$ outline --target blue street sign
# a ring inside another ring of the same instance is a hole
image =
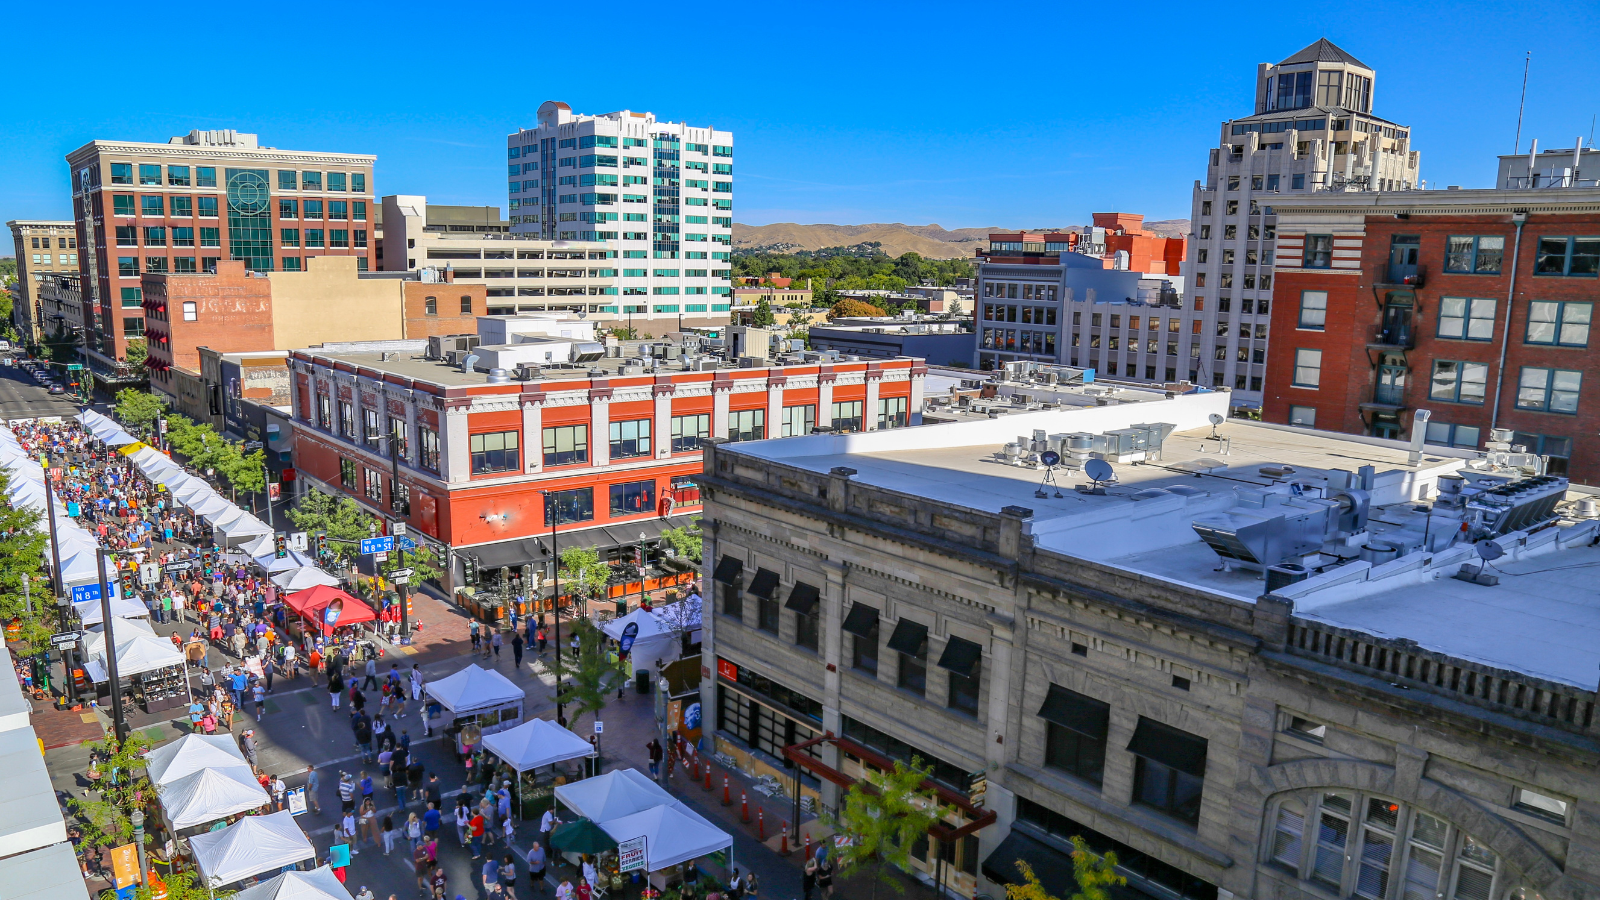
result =
[[[374,538],[362,539],[360,543],[360,553],[366,555],[381,552],[388,552],[393,550],[394,538],[390,536],[383,536]]]
[[[77,603],[88,601],[97,601],[101,598],[100,587],[98,583],[87,584],[72,587],[72,602]],[[111,585],[111,597],[116,598],[120,595],[118,590],[117,583],[113,581]]]
[[[412,550],[418,547],[416,542],[408,537],[401,536],[394,539],[394,547],[398,550]]]

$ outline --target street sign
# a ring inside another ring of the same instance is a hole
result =
[[[100,584],[96,583],[76,586],[72,587],[72,602],[77,603],[88,601],[101,600]],[[115,596],[115,590],[113,587],[113,596]]]
[[[643,870],[646,865],[646,837],[643,835],[618,843],[619,872],[624,873],[637,870]]]
[[[407,533],[407,528],[406,523],[400,522],[395,522],[391,527],[391,536],[396,538],[405,537]]]
[[[604,731],[604,725],[603,721],[597,720],[594,723],[594,734],[602,734]]]
[[[306,532],[301,531],[288,534],[288,542],[291,549],[300,552],[306,552],[308,549],[308,536]]]
[[[177,573],[186,571],[192,568],[194,564],[190,561],[185,561],[168,564],[165,568],[168,573]]]
[[[383,563],[388,561],[389,555],[388,551],[380,551],[372,554],[374,563]]]
[[[396,550],[412,550],[417,549],[418,545],[415,540],[405,536],[400,535],[395,537],[395,541],[394,545]]]
[[[414,574],[414,568],[407,567],[396,570],[390,574],[391,580],[397,580],[403,578],[408,578]]]
[[[50,641],[51,645],[58,648],[69,646],[75,644],[82,639],[84,632],[82,630],[58,633],[51,636]]]
[[[388,536],[364,539],[360,540],[360,553],[364,555],[390,551],[394,549],[394,539]]]
[[[140,580],[143,585],[150,586],[158,585],[161,581],[161,566],[156,563],[144,563],[140,565]]]
[[[404,585],[409,584],[410,578],[409,574],[404,575],[396,574],[390,577],[390,581],[394,584],[399,585]]]

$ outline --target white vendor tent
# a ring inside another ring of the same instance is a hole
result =
[[[635,768],[613,770],[599,776],[557,786],[554,791],[556,799],[579,815],[602,825],[608,822],[658,806],[678,803],[674,797]]]
[[[99,568],[95,551],[90,548],[82,548],[68,556],[67,548],[63,545],[61,558],[62,582],[67,588],[94,583],[99,581]],[[117,576],[108,564],[107,577],[111,584],[111,589],[114,594],[119,592],[116,585]]]
[[[31,726],[32,705],[28,698],[23,694],[21,686],[16,678],[0,680],[0,733]],[[0,672],[11,671],[14,664],[12,655],[8,649],[0,644]]]
[[[206,768],[235,766],[247,766],[248,762],[238,748],[232,735],[205,735],[192,733],[150,751],[146,758],[146,769],[151,782],[156,785],[170,783]]]
[[[627,615],[610,621],[602,625],[603,632],[611,639],[621,641],[625,631],[630,624],[637,626],[637,633],[630,650],[631,672],[645,671],[654,674],[657,660],[670,663],[679,656],[676,637],[655,613],[639,608]]]
[[[262,873],[316,858],[316,851],[288,810],[262,816],[246,816],[226,828],[189,837],[196,864],[209,887],[213,889]]]
[[[214,822],[233,814],[258,808],[270,802],[270,797],[255,779],[247,765],[204,769],[156,788],[160,801],[169,821],[175,830]]]
[[[122,619],[135,619],[149,616],[149,611],[141,601],[117,593],[110,600],[110,609],[112,617]],[[103,624],[103,608],[100,600],[88,600],[73,604],[73,608],[84,626],[94,626]]]
[[[315,560],[297,551],[288,550],[286,556],[280,559],[275,556],[275,546],[271,543],[273,539],[271,535],[261,535],[270,543],[265,554],[258,555],[252,554],[254,564],[264,571],[273,574],[308,567],[315,567]]]
[[[119,447],[138,442],[136,438],[129,434],[113,420],[93,410],[86,410],[77,416],[85,428],[97,439],[111,447]]]
[[[224,498],[208,489],[207,493],[194,496],[193,502],[187,504],[194,514],[203,518],[210,522],[214,522],[215,518],[226,514],[231,511],[237,513],[237,508]]]
[[[0,885],[4,885],[3,896],[8,900],[89,900],[89,892],[71,844],[59,843],[47,847],[0,860]]]
[[[186,658],[168,639],[126,627],[127,624],[138,620],[120,620],[116,630],[116,658],[119,678],[185,665]],[[96,647],[88,651],[89,662],[87,670],[96,681],[105,681],[104,640],[102,635],[95,635],[100,638]]]
[[[688,860],[709,855],[732,846],[732,837],[679,804],[658,806],[617,819],[599,822],[600,828],[619,842],[645,836],[645,870],[655,872]]]
[[[6,774],[0,778],[0,857],[34,850],[67,840],[66,825],[39,748],[38,740],[32,728],[19,728],[0,734],[0,771]],[[0,881],[0,896],[10,897],[9,886]]]
[[[321,585],[335,587],[339,584],[338,580],[316,567],[309,566],[273,575],[271,581],[285,592],[291,593]]]
[[[425,684],[425,693],[437,700],[450,714],[454,721],[469,720],[475,722],[484,734],[507,730],[521,721],[525,692],[495,670],[486,670],[475,664],[471,665],[447,677]]]
[[[308,872],[287,872],[233,895],[229,900],[351,900],[352,896],[327,865]]]
[[[238,549],[251,558],[255,558],[265,554],[273,553],[275,549],[275,543],[272,535],[262,535],[243,542]]]
[[[486,748],[520,773],[542,766],[587,756],[593,749],[590,743],[567,729],[547,720],[535,718],[508,730],[486,736],[483,743]]]
[[[258,518],[241,510],[239,516],[224,521],[217,527],[226,537],[230,543],[237,544],[254,537],[273,534],[273,529]]]

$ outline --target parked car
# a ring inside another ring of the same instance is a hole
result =
[[[56,394],[65,394],[65,387],[58,383],[52,383],[48,389],[48,393],[53,395]]]

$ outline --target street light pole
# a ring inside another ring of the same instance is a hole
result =
[[[114,734],[119,744],[127,739],[129,731],[123,708],[113,629],[113,619],[109,600],[110,592],[106,574],[106,560],[107,552],[104,547],[97,547],[97,559],[101,605],[102,609],[106,666],[110,687],[113,712]]]
[[[552,566],[552,614],[554,630],[555,660],[555,674],[557,693],[556,709],[558,722],[564,724],[564,704],[559,701],[562,688],[562,648],[559,623],[560,616],[559,605],[559,555],[557,543],[557,511],[554,506],[550,491],[541,489],[539,492],[545,500],[545,513],[550,525]]]
[[[135,809],[130,815],[130,819],[134,832],[134,840],[136,847],[139,870],[138,875],[138,880],[141,885],[147,884],[145,849],[144,844],[144,822],[145,816],[142,809]]]

